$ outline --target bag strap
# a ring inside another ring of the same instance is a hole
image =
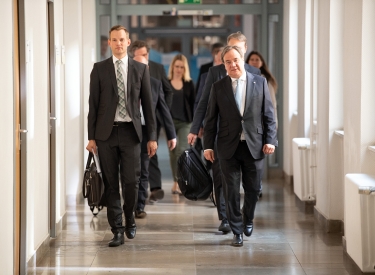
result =
[[[86,166],[86,170],[88,170],[90,168],[91,162],[93,158],[93,154],[94,153],[90,152],[89,153]]]
[[[93,159],[93,154],[90,152],[88,156],[86,167],[86,169],[84,175],[84,179],[82,185],[82,193],[84,198],[87,198],[89,195],[90,190],[87,190],[86,186],[85,177],[86,173],[89,171],[92,159]]]

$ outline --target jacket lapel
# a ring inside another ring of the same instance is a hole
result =
[[[239,113],[235,99],[232,85],[232,81],[230,77],[229,76],[225,76],[226,79],[225,82],[224,86],[222,88],[228,99],[230,104],[235,108],[238,112]]]
[[[113,62],[113,58],[112,56],[106,61],[107,63],[107,67],[110,75],[110,79],[112,83],[114,90],[115,94],[118,96],[118,91],[116,75],[115,70],[115,66]]]
[[[131,91],[131,87],[134,71],[133,59],[129,57],[128,60],[128,67],[127,84],[127,103],[129,100]]]
[[[247,72],[246,74],[247,76],[246,94],[245,104],[244,115],[245,115],[247,111],[251,111],[252,110],[248,110],[248,106],[250,106],[250,103],[252,95],[254,91],[255,85],[255,83],[253,75]]]

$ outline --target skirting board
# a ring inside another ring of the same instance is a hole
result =
[[[66,226],[67,222],[67,218],[66,211],[63,216],[60,220],[56,225],[56,236],[57,236],[61,233],[62,229]]]
[[[293,184],[293,175],[288,175],[284,170],[283,172],[283,176],[285,184],[289,185],[292,184]]]
[[[328,219],[323,215],[314,207],[314,215],[315,219],[323,230],[327,233],[341,233],[343,236],[344,234],[344,225],[343,221],[339,220],[332,220]]]
[[[49,250],[50,246],[49,247],[50,242],[50,238],[49,234],[46,238],[37,249],[34,254],[29,260],[27,263],[27,269],[29,270],[33,270],[36,266],[37,268],[37,263],[42,259]]]

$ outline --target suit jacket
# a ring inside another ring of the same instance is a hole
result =
[[[163,65],[152,61],[149,61],[148,65],[149,65],[150,76],[151,76],[162,82],[163,92],[164,92],[165,100],[169,109],[170,109],[172,102],[173,95],[173,91],[169,81],[166,75],[165,70]]]
[[[227,74],[224,64],[219,64],[221,65],[214,66],[209,69],[205,84],[203,90],[202,95],[199,102],[194,114],[194,118],[193,123],[190,130],[190,133],[198,134],[199,130],[200,129],[206,113],[209,98],[212,84],[217,81],[225,77]],[[253,74],[261,75],[260,70],[245,63],[245,70]]]
[[[90,91],[89,102],[88,125],[88,140],[99,140],[104,141],[108,139],[111,133],[119,99],[115,69],[112,56],[103,61],[94,64],[90,77]],[[152,97],[151,93],[149,72],[146,65],[135,61],[129,57],[128,62],[127,87],[127,102],[126,109],[131,119],[137,134],[140,142],[142,138],[141,118],[139,104],[139,100],[141,100],[148,133],[148,140],[156,140],[156,124],[154,112],[152,106]]]
[[[194,106],[194,113],[196,109],[200,100],[206,80],[208,72],[206,72],[202,74],[200,78],[199,87],[197,88],[197,92],[195,101]]]
[[[167,140],[170,140],[176,138],[176,133],[171,114],[169,109],[165,101],[164,93],[162,87],[162,82],[156,79],[157,78],[150,77],[151,84],[151,88],[153,100],[153,108],[154,112],[158,111],[166,132]]]
[[[265,157],[262,149],[264,144],[278,145],[276,134],[276,125],[273,106],[270,96],[266,79],[260,76],[254,75],[247,72],[247,79],[245,109],[242,117],[237,107],[233,91],[231,78],[227,76],[213,84],[209,103],[205,119],[204,136],[204,148],[209,149],[213,149],[216,136],[217,134],[217,146],[218,154],[220,159],[230,159],[234,154],[239,144],[242,131],[244,132],[247,145],[254,159],[260,159]],[[217,124],[219,117],[219,127]]]
[[[193,82],[191,80],[189,81],[183,81],[183,85],[184,103],[185,113],[187,117],[189,124],[193,119],[194,109],[195,95],[195,91]]]
[[[206,63],[202,65],[201,65],[198,77],[197,85],[196,86],[198,90],[200,86],[200,82],[201,83],[203,79],[202,80],[202,75],[208,72],[209,70],[213,65],[213,60],[212,62]],[[198,94],[198,91],[197,92]]]

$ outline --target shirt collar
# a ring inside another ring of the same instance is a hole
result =
[[[232,82],[237,81],[239,79],[245,81],[246,81],[246,71],[244,70],[243,74],[239,77],[241,78],[236,79],[238,78],[233,78],[231,77]]]
[[[126,67],[127,67],[128,61],[128,55],[126,55],[121,59],[120,59],[125,66]],[[113,56],[113,63],[116,64],[116,61],[119,60],[118,58],[113,55],[112,58]]]

